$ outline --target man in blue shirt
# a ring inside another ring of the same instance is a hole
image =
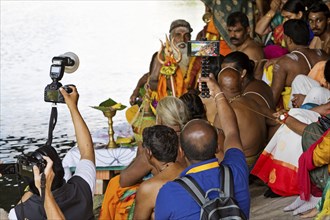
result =
[[[187,123],[180,135],[180,143],[185,155],[188,165],[188,167],[181,173],[180,177],[184,176],[188,174],[194,178],[205,192],[212,188],[220,187],[219,174],[219,165],[215,154],[218,150],[217,135],[216,129],[204,120],[196,119]],[[247,218],[249,218],[250,200],[248,177],[249,173],[242,147],[235,113],[231,107],[212,74],[210,77],[201,77],[199,82],[206,82],[210,90],[210,94],[214,99],[216,103],[220,121],[223,126],[223,131],[225,136],[224,145],[224,149],[225,155],[222,163],[230,167],[233,175],[234,189],[234,197]],[[201,207],[195,201],[187,191],[178,182],[167,182],[160,190],[157,197],[155,208],[155,219],[199,219]],[[211,199],[217,195],[209,195]]]

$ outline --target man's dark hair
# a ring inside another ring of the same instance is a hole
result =
[[[324,0],[301,0],[301,1],[305,7],[307,11],[310,7],[312,7],[310,6],[316,2],[321,2]]]
[[[187,92],[189,93],[184,93],[180,98],[186,105],[190,114],[190,120],[193,119],[206,119],[206,111],[203,103],[201,99],[197,94]]]
[[[330,59],[328,60],[327,61],[325,65],[324,72],[324,76],[327,82],[330,83]]]
[[[249,59],[249,57],[244,53],[239,51],[235,51],[226,55],[223,61],[223,63],[234,63],[234,68],[241,72],[241,70],[242,72],[245,68],[247,72],[247,78],[249,79],[253,79],[254,77],[254,69],[255,65],[254,61]]]
[[[45,146],[38,148],[35,152],[40,154],[44,156],[48,156],[53,162],[53,166],[52,168],[55,175],[52,184],[51,189],[52,191],[59,188],[63,185],[64,181],[64,169],[62,165],[62,162],[55,149],[56,148],[50,147],[52,146],[45,145]],[[34,184],[34,180],[33,182],[30,182],[29,186],[31,191],[34,193],[39,195],[39,191],[38,190]]]
[[[191,33],[193,30],[190,25],[190,23],[185,20],[181,19],[176,19],[178,20],[173,21],[171,24],[169,32],[170,34],[172,31],[172,30],[178,27],[183,27],[188,28],[189,32]]]
[[[306,22],[302,20],[296,19],[291,19],[287,21],[283,24],[284,32],[284,34],[291,38],[294,43],[298,45],[302,45],[307,46],[309,42],[310,34],[309,28]]]
[[[318,2],[313,3],[309,9],[308,10],[308,16],[310,12],[316,13],[321,12],[323,12],[326,17],[329,18],[330,16],[330,11],[326,4],[321,1],[316,1]]]
[[[177,156],[178,150],[178,136],[175,131],[171,128],[164,125],[157,125],[153,126],[144,128],[142,135],[143,137],[143,141],[142,146],[145,148],[149,149],[152,153],[153,157],[162,162],[175,162]]]
[[[234,12],[229,15],[227,19],[227,27],[231,27],[237,25],[235,24],[239,23],[245,28],[249,27],[249,21],[247,16],[243,12],[237,11],[238,12]]]
[[[180,134],[180,144],[186,156],[189,161],[203,161],[208,160],[214,158],[218,146],[217,142],[218,138],[216,129],[205,120],[200,119],[196,119],[187,123],[187,124],[184,128]],[[198,137],[192,135],[197,132],[199,133]]]

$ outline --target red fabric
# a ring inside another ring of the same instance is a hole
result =
[[[265,182],[271,189],[275,193],[282,196],[290,196],[299,194],[298,187],[298,183],[297,170],[293,169],[289,166],[280,161],[273,159],[272,155],[265,151],[260,155],[260,156],[251,172],[251,174],[256,176]]]
[[[283,38],[284,40],[284,31],[283,24],[278,25],[274,30],[273,33],[274,39],[274,43],[277,45],[281,45],[282,43]]]
[[[300,198],[303,200],[309,201],[311,192],[311,182],[309,174],[309,171],[314,169],[316,168],[313,163],[313,152],[317,145],[321,143],[326,135],[330,130],[328,130],[314,143],[309,147],[307,151],[306,151],[300,156],[299,161],[298,175],[299,183]],[[318,193],[316,189],[314,188],[317,186],[313,186],[313,195]]]

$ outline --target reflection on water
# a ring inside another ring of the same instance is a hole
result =
[[[201,18],[204,12],[204,5],[200,0],[170,1],[121,1],[1,1],[1,77],[0,86],[1,92],[0,107],[0,160],[8,162],[13,161],[15,156],[23,151],[32,150],[46,142],[51,105],[43,101],[43,94],[45,86],[51,82],[49,71],[52,57],[71,51],[77,54],[80,60],[80,66],[74,74],[64,74],[62,84],[75,84],[80,94],[79,106],[82,114],[92,133],[94,133],[107,126],[107,121],[101,112],[89,107],[97,105],[110,97],[116,101],[129,106],[128,99],[140,76],[148,71],[150,59],[153,53],[159,49],[160,45],[159,39],[163,40],[168,32],[171,21],[180,18],[185,19],[190,22],[194,30],[192,34],[193,39],[204,25]],[[74,143],[74,132],[69,113],[65,104],[58,104],[58,121],[54,133],[54,145],[62,156]],[[119,111],[114,119],[114,123],[125,120],[125,111]],[[9,207],[10,202],[1,198],[0,207]],[[5,180],[0,177],[0,185]]]

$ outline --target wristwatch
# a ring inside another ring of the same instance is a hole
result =
[[[290,116],[289,115],[287,112],[282,113],[279,117],[279,121],[284,124],[285,124],[286,119]]]

